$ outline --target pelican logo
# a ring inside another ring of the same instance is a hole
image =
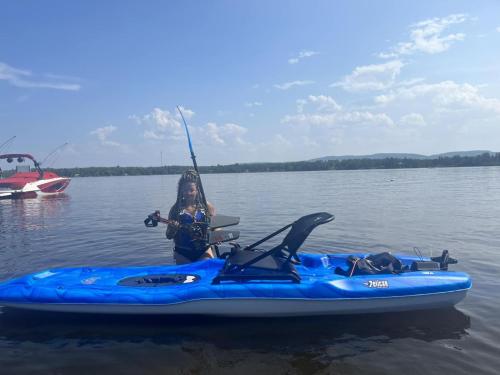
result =
[[[197,276],[191,275],[187,275],[185,281],[184,279],[183,283],[191,283],[197,280],[198,279]]]
[[[370,288],[388,288],[389,286],[388,281],[386,280],[369,280],[362,284]]]

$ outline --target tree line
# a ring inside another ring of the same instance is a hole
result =
[[[373,159],[367,158],[361,159],[327,160],[269,163],[238,163],[226,165],[200,166],[199,169],[201,174],[214,173],[241,173],[274,172],[317,171],[340,170],[383,169],[420,168],[491,166],[500,166],[500,153],[485,153],[477,156],[464,156],[442,157],[435,159],[387,158],[381,159]],[[108,176],[127,176],[180,174],[191,166],[166,166],[144,167],[127,167],[116,166],[112,167],[96,167],[48,169],[62,176],[73,177]],[[14,171],[4,171],[4,177],[10,175]]]

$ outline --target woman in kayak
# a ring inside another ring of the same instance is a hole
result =
[[[205,237],[207,218],[215,215],[215,207],[208,202],[205,206],[199,190],[199,176],[197,172],[190,169],[183,173],[178,183],[177,200],[170,210],[168,219],[173,221],[167,226],[166,237],[174,240],[174,257],[177,264],[183,264],[206,259],[214,258],[213,250],[207,246]]]

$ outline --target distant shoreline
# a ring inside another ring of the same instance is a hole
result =
[[[291,162],[269,163],[237,163],[228,165],[200,166],[199,169],[201,174],[226,173],[285,172],[312,171],[343,170],[397,169],[416,168],[468,167],[491,166],[500,166],[500,153],[485,153],[477,156],[464,156],[442,157],[435,159],[421,159],[399,158],[367,159],[322,160]],[[70,177],[124,176],[155,175],[179,175],[191,166],[127,167],[94,167],[49,169],[60,175]]]
[[[434,159],[397,158],[393,157],[373,159],[369,158],[344,159],[336,160],[319,160],[291,162],[245,163],[238,163],[226,165],[204,166],[199,167],[200,173],[205,174],[240,173],[285,172],[314,171],[345,170],[399,169],[418,168],[470,167],[491,166],[500,166],[500,153],[485,153],[477,156],[463,156],[441,157]],[[173,166],[139,167],[123,167],[119,166],[105,167],[46,168],[61,176],[70,177],[128,176],[155,175],[179,175],[192,165],[175,165]],[[7,177],[13,174],[15,170],[3,171],[3,177]]]

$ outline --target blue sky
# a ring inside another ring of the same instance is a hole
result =
[[[133,165],[190,164],[189,152],[175,105],[184,108],[200,165],[241,162],[302,160],[329,155],[405,152],[428,154],[458,150],[486,149],[500,152],[500,1],[194,1],[5,1],[0,4],[0,144],[13,135],[17,136],[6,152],[29,152],[41,159],[59,145],[68,142],[53,167]]]

